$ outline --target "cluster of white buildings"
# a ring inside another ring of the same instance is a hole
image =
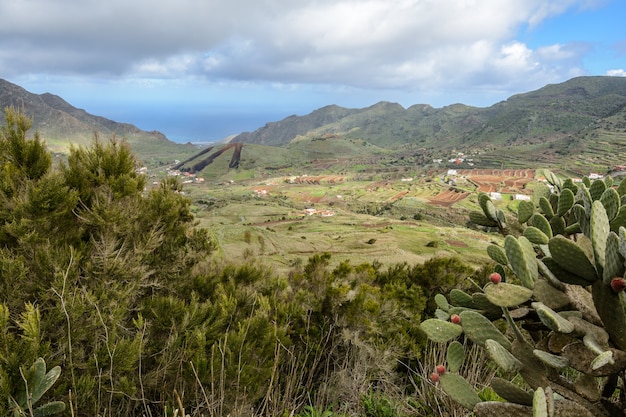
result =
[[[335,212],[328,210],[320,210],[313,208],[308,208],[303,210],[304,214],[310,216],[315,215],[319,215],[322,217],[328,217],[335,216]]]
[[[185,184],[200,183],[204,183],[205,179],[203,177],[199,177],[195,174],[194,174],[187,172],[182,172],[178,170],[168,170],[167,172],[168,176],[181,177],[182,177],[182,183]]]

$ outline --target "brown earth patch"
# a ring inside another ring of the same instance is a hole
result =
[[[472,170],[460,170],[456,172],[460,175],[466,176],[468,180],[475,184],[478,191],[488,193],[493,192],[516,193],[522,193],[526,184],[534,179],[535,174],[535,170],[529,169],[524,170],[520,169],[507,169],[503,170],[491,169],[476,169]]]
[[[321,176],[302,176],[294,178],[292,181],[297,184],[311,184],[318,185],[322,183],[335,184],[344,182],[345,178],[344,176],[330,175],[323,175]]]
[[[387,200],[390,202],[395,202],[401,199],[409,193],[409,192],[407,189],[396,194]]]
[[[429,203],[445,207],[449,207],[458,202],[466,198],[471,193],[463,191],[457,191],[449,189],[438,194],[429,200]]]

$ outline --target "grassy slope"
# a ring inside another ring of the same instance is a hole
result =
[[[484,249],[493,236],[453,224],[463,222],[467,212],[451,209],[447,213],[424,202],[426,198],[437,193],[436,187],[409,185],[396,181],[385,187],[371,187],[372,182],[348,180],[339,184],[288,184],[281,177],[257,181],[245,181],[226,184],[200,185],[194,184],[186,187],[186,191],[195,204],[194,209],[201,225],[208,227],[219,244],[219,255],[229,259],[240,260],[250,256],[260,259],[278,270],[285,270],[304,261],[314,253],[331,252],[333,264],[347,259],[353,264],[376,261],[388,265],[400,262],[417,263],[434,256],[457,255],[475,265],[488,260]],[[355,208],[375,205],[387,201],[400,190],[412,188],[405,197],[377,215],[355,212]],[[330,210],[336,214],[332,217],[306,216],[302,210],[307,207]],[[263,197],[255,197],[254,189],[266,189],[269,193]],[[424,219],[416,222],[411,216],[419,211]]]

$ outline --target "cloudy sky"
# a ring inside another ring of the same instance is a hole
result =
[[[440,107],[458,102],[486,107],[512,95],[582,75],[626,76],[626,1],[622,0],[1,0],[0,5],[0,77],[36,93],[50,92],[89,112],[135,125],[147,130],[159,130],[175,141],[214,140],[296,114],[306,114],[329,103],[349,107],[365,107],[382,100],[397,102],[407,107],[421,102]]]

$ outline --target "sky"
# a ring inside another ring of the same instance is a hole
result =
[[[0,5],[0,77],[37,94],[49,92],[90,113],[163,133],[176,142],[214,141],[244,131],[250,131],[293,114],[303,115],[331,103],[350,108],[367,107],[381,101],[397,102],[407,107],[417,103],[441,107],[456,103],[487,107],[514,95],[584,75],[626,76],[626,0],[615,0],[1,0]]]

